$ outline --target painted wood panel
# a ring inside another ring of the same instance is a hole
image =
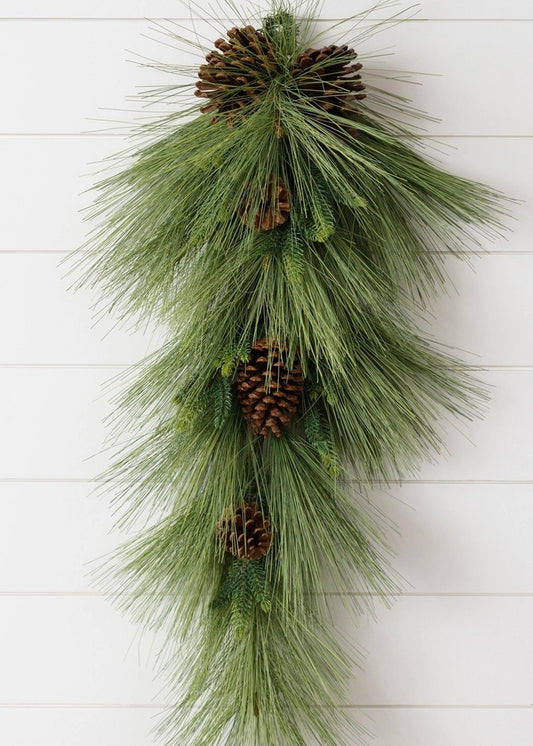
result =
[[[450,259],[446,263],[450,281],[446,293],[441,294],[427,315],[422,328],[427,328],[433,338],[457,351],[457,355],[475,365],[521,366],[533,364],[533,304],[531,300],[531,282],[533,278],[533,254],[508,256],[487,254],[472,261],[472,266]]]
[[[164,330],[144,327],[137,331],[107,315],[95,314],[93,308],[97,295],[91,292],[72,292],[69,288],[74,279],[65,277],[66,266],[58,266],[59,255],[43,252],[35,254],[0,255],[0,315],[11,320],[4,330],[0,355],[0,364],[125,364],[134,363],[164,343]],[[451,280],[447,293],[439,298],[420,323],[423,329],[440,343],[457,349],[459,356],[476,365],[533,365],[533,305],[530,300],[533,283],[533,254],[513,255],[486,254],[466,263],[447,256],[445,265]]]
[[[482,733],[484,746],[530,746],[533,717],[532,711],[509,709],[489,710],[485,709],[403,709],[388,709],[357,710],[358,719],[376,736],[372,746],[468,746],[477,743]],[[0,737],[13,746],[35,746],[36,742],[64,746],[116,746],[121,743],[130,746],[153,746],[154,738],[151,732],[157,722],[158,711],[133,709],[33,708],[1,709],[0,716]]]
[[[355,632],[344,617],[338,626],[366,653],[364,669],[352,683],[350,702],[362,706],[371,704],[390,705],[421,705],[444,706],[461,704],[470,706],[503,705],[531,705],[533,639],[530,633],[533,616],[533,597],[519,598],[459,597],[405,598],[396,601],[391,610],[378,611],[377,620],[370,619]]]
[[[106,464],[103,446],[105,435],[104,419],[111,411],[110,402],[102,396],[102,383],[112,377],[112,371],[77,369],[37,369],[0,369],[1,392],[0,397],[4,424],[0,437],[0,473],[2,478],[29,479],[55,478],[78,479],[94,478]]]
[[[387,519],[386,535],[393,552],[391,563],[403,579],[403,591],[408,594],[533,594],[533,555],[530,550],[533,531],[533,484],[414,484],[410,483],[371,493],[371,502]],[[9,569],[0,574],[0,594],[51,594],[98,593],[100,589],[94,578],[95,572],[107,555],[128,538],[128,532],[116,529],[110,494],[105,496],[92,485],[71,483],[17,483],[2,485],[0,497],[0,567]]]
[[[4,83],[5,114],[2,119],[2,133],[66,133],[109,128],[109,123],[131,121],[134,116],[124,99],[138,87],[169,83],[170,79],[152,69],[140,68],[128,63],[127,59],[139,59],[139,55],[162,62],[198,64],[201,54],[195,60],[191,50],[184,52],[146,38],[142,34],[162,39],[145,21],[120,24],[93,22],[58,21],[46,24],[37,21],[0,23],[0,43],[10,64],[11,73]],[[390,81],[386,87],[395,92],[410,96],[417,108],[427,111],[443,122],[425,122],[423,132],[441,135],[533,135],[533,103],[524,93],[523,80],[515,71],[528,68],[533,37],[533,24],[520,22],[500,24],[444,22],[407,22],[380,33],[376,39],[359,44],[361,55],[394,49],[396,54],[366,67],[368,80],[371,70],[423,71],[436,77],[425,77],[423,86]],[[210,47],[217,30],[198,22],[195,33]],[[28,47],[40,64],[31,66],[24,63]],[[507,49],[513,52],[494,58],[494,49]],[[186,23],[177,32],[187,33]]]
[[[533,725],[531,712],[524,710],[489,710],[483,709],[451,710],[374,709],[358,711],[358,717],[375,735],[374,746],[470,746],[483,734],[483,746],[530,746],[530,735]],[[154,741],[151,732],[157,721],[157,711],[122,709],[117,710],[56,708],[52,709],[18,708],[1,711],[0,736],[10,737],[10,746],[34,746],[37,740],[57,746],[95,746],[114,746],[123,742],[131,746],[153,746]]]
[[[90,188],[103,177],[106,167],[103,161],[108,156],[123,150],[127,146],[122,138],[86,137],[38,137],[10,136],[0,138],[0,156],[4,177],[0,184],[0,198],[5,209],[2,216],[2,251],[72,251],[80,247],[86,239],[89,226],[85,221],[86,213],[82,210],[92,204],[93,194]]]
[[[118,323],[117,319],[94,310],[96,295],[90,291],[75,292],[70,288],[74,281],[73,276],[66,276],[67,266],[58,264],[61,256],[54,253],[38,253],[0,254],[0,314],[11,322],[4,331],[0,356],[0,364],[91,364],[116,365],[134,363],[162,344],[162,330],[148,330],[145,326],[136,332],[130,320],[129,327]]]
[[[350,689],[350,702],[359,706],[377,705],[472,706],[490,705],[527,706],[531,700],[533,640],[530,633],[533,622],[533,598],[403,597],[389,610],[378,610],[377,619],[360,620],[360,629],[354,628],[344,616],[337,623],[338,631],[354,641],[366,656],[365,670],[355,676]],[[94,597],[0,597],[3,634],[0,641],[3,675],[0,680],[0,703],[36,703],[161,704],[160,683],[153,682],[152,669],[159,642],[146,633],[140,638],[140,632],[112,608],[108,600]]]
[[[116,395],[119,386],[115,380],[111,381],[110,371],[79,369],[0,369],[0,400],[5,424],[0,441],[1,454],[0,479],[93,479],[110,461],[103,447],[106,431],[102,421],[112,410],[109,399],[102,395],[102,384],[107,381],[106,391]],[[450,456],[422,466],[418,475],[421,479],[434,481],[465,480],[533,480],[533,464],[530,457],[530,432],[533,419],[533,398],[530,394],[533,384],[533,370],[496,370],[483,375],[491,386],[492,401],[485,419],[459,428],[449,427],[447,432],[442,428]]]
[[[376,736],[371,746],[472,746],[473,744],[487,746],[530,746],[533,727],[533,712],[527,710],[478,708],[454,709],[402,709],[374,709],[370,711],[361,711],[362,720]]]
[[[188,17],[189,13],[178,0],[47,0],[46,5],[40,0],[3,0],[0,17],[29,18],[33,17],[52,18],[108,18],[123,19],[127,18]],[[420,0],[418,17],[432,19],[533,19],[533,13],[529,0],[509,0],[504,4],[499,0],[428,0]],[[348,16],[372,6],[372,2],[359,0],[355,3],[344,0],[325,0],[321,10],[321,16],[336,18]],[[220,15],[225,15],[224,5],[220,2]],[[386,17],[382,12],[375,16]],[[411,5],[405,2],[406,8]]]
[[[533,531],[533,484],[421,484],[411,483],[381,491],[375,490],[370,499],[394,526],[386,534],[392,549],[392,565],[404,578],[404,592],[419,594],[509,594],[533,593],[533,554],[531,550]]]
[[[153,637],[139,632],[138,627],[131,624],[103,598],[40,598],[22,597],[0,597],[0,613],[2,620],[2,634],[0,638],[0,657],[2,661],[2,676],[0,680],[0,703],[98,703],[118,705],[148,703],[155,698],[160,686],[153,681]]]
[[[81,210],[90,205],[94,196],[89,188],[100,179],[109,167],[108,157],[125,149],[128,145],[123,138],[94,136],[78,137],[0,137],[0,156],[5,177],[0,184],[0,198],[5,208],[2,218],[2,240],[0,251],[72,251],[83,244],[90,229],[95,223],[83,220],[87,213]],[[441,166],[467,178],[485,181],[519,202],[510,206],[513,218],[507,222],[511,230],[502,239],[482,240],[483,249],[490,251],[533,251],[533,138],[518,139],[508,138],[454,138],[431,141],[426,150]]]
[[[152,710],[113,709],[29,708],[2,709],[0,704],[0,740],[10,746],[36,746],[36,744],[55,746],[123,746],[153,746],[154,742],[152,731],[155,725],[155,716]]]
[[[2,485],[0,500],[0,566],[10,570],[0,573],[0,594],[13,593],[85,593],[98,591],[94,581],[94,571],[104,560],[126,537],[117,529],[113,528],[115,522],[109,502],[95,492],[95,485],[70,483],[20,483]]]
[[[493,371],[482,376],[488,385],[491,398],[485,418],[463,427],[443,426],[445,447],[449,457],[444,454],[433,463],[424,463],[417,475],[422,480],[479,480],[484,481],[533,480],[533,463],[530,458],[531,428],[526,422],[531,423],[533,415],[533,399],[530,394],[533,383],[531,371],[525,370]]]

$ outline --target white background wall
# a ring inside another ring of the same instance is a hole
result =
[[[100,449],[105,432],[101,421],[111,408],[100,386],[118,370],[145,354],[153,341],[112,329],[110,320],[93,328],[88,293],[69,294],[57,262],[81,242],[85,230],[77,211],[88,199],[77,195],[91,182],[81,176],[96,169],[87,165],[120,148],[121,136],[94,132],[101,125],[88,119],[116,117],[104,107],[120,108],[136,84],[159,79],[129,64],[130,51],[172,57],[142,36],[150,25],[142,19],[185,15],[173,0],[0,0],[1,97],[0,386],[2,421],[0,440],[0,741],[5,746],[150,746],[152,720],[164,701],[152,679],[150,639],[142,638],[89,584],[86,564],[118,542],[108,504],[91,494],[93,477],[105,462],[105,454],[86,460]],[[432,71],[441,75],[409,90],[417,105],[443,120],[427,125],[427,136],[438,136],[447,167],[500,188],[525,202],[514,210],[517,220],[509,240],[490,244],[473,266],[449,263],[456,290],[436,304],[432,330],[441,340],[478,354],[466,356],[486,369],[485,377],[494,387],[489,415],[462,434],[449,430],[449,456],[421,467],[420,476],[375,498],[398,525],[400,534],[390,534],[407,590],[389,611],[379,610],[377,622],[364,619],[354,635],[367,652],[366,669],[352,685],[352,701],[362,720],[376,732],[376,746],[531,746],[533,733],[533,473],[531,428],[533,420],[533,245],[533,106],[531,96],[532,0],[423,0],[419,16],[386,33],[378,46],[395,45],[397,55],[387,63],[396,69]],[[364,8],[367,3],[329,0],[323,16],[340,16]]]

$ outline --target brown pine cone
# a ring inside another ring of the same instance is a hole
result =
[[[289,424],[297,411],[304,384],[302,369],[298,359],[294,360],[293,367],[289,370],[286,365],[287,355],[286,346],[270,344],[266,338],[258,341],[252,348],[250,361],[245,364],[240,362],[237,372],[237,393],[245,419],[250,425],[255,435],[261,435],[266,439],[271,432],[277,437],[281,436],[283,427]]]
[[[225,511],[217,525],[217,536],[225,550],[242,559],[256,560],[266,555],[272,544],[271,524],[269,519],[264,517],[256,501],[252,504],[245,502],[236,508],[234,512]]]
[[[207,64],[201,66],[199,72],[199,80],[196,84],[195,96],[211,99],[210,102],[201,108],[202,113],[216,113],[212,120],[214,122],[223,117],[230,126],[242,110],[253,102],[260,100],[279,70],[275,57],[272,43],[263,32],[250,26],[242,28],[233,28],[227,31],[228,40],[220,38],[214,43],[216,50],[211,51],[206,57]]]
[[[304,95],[318,108],[333,115],[345,118],[353,118],[358,116],[358,112],[351,104],[355,101],[360,101],[366,97],[365,90],[359,71],[362,67],[361,63],[356,63],[357,53],[346,45],[341,46],[329,45],[318,49],[309,48],[298,57],[291,73],[297,85],[299,92]],[[347,130],[354,130],[349,126]],[[351,134],[356,134],[355,129]]]
[[[271,230],[286,223],[289,217],[291,206],[291,197],[289,189],[280,176],[275,183],[272,175],[267,185],[262,191],[260,201],[250,199],[243,202],[238,212],[240,220],[243,224],[256,230]]]

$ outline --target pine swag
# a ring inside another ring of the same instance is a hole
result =
[[[488,188],[448,174],[421,156],[422,142],[394,118],[412,114],[404,99],[385,93],[357,54],[358,43],[370,33],[366,14],[351,20],[351,42],[332,44],[333,29],[317,39],[312,7],[298,21],[289,7],[277,7],[252,23],[243,20],[201,50],[206,60],[199,68],[163,67],[190,80],[147,94],[162,104],[187,95],[191,104],[141,128],[145,141],[121,169],[100,183],[95,211],[103,223],[83,257],[84,283],[99,285],[113,310],[166,325],[169,341],[145,363],[125,394],[119,427],[130,439],[108,476],[111,489],[124,503],[124,521],[143,520],[146,527],[113,558],[112,588],[136,619],[169,634],[164,666],[175,705],[165,714],[160,733],[166,746],[345,746],[365,741],[365,731],[351,720],[345,692],[358,656],[331,623],[330,604],[339,594],[356,616],[377,596],[385,599],[398,588],[367,496],[373,484],[403,477],[440,447],[439,420],[444,416],[472,418],[483,394],[461,363],[425,340],[416,327],[429,299],[445,282],[444,255],[461,256],[481,229],[490,235],[498,226],[498,196]],[[175,44],[199,45],[169,32]]]

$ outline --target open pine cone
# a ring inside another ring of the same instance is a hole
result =
[[[271,230],[286,223],[289,217],[291,206],[291,197],[289,189],[280,176],[275,183],[273,176],[271,176],[265,189],[262,190],[261,197],[258,205],[256,200],[247,200],[242,203],[238,212],[240,220],[243,224],[256,230]]]
[[[264,517],[257,503],[250,504],[246,502],[236,508],[234,512],[225,512],[217,524],[217,535],[225,550],[242,559],[256,560],[267,554],[272,544],[271,524],[269,519]]]
[[[316,107],[339,117],[352,118],[357,115],[356,109],[349,105],[356,101],[363,100],[366,96],[359,72],[362,67],[362,63],[356,63],[357,53],[346,45],[341,46],[329,45],[321,48],[310,48],[298,56],[294,67],[291,72],[300,93],[305,95]]]
[[[287,352],[286,347],[272,344],[265,338],[258,341],[252,348],[249,363],[239,363],[237,374],[237,393],[244,416],[255,434],[267,438],[271,432],[277,437],[281,436],[283,427],[289,424],[297,410],[304,384],[302,369],[299,362],[296,358],[290,371],[286,366]]]
[[[220,38],[214,43],[216,50],[211,51],[206,57],[207,64],[201,66],[199,72],[199,80],[196,84],[195,96],[210,99],[210,103],[200,108],[203,113],[217,112],[211,121],[216,122],[222,115],[230,126],[243,108],[260,98],[268,88],[273,77],[279,72],[272,43],[262,31],[247,26],[243,28],[233,28],[227,31],[228,40]]]

